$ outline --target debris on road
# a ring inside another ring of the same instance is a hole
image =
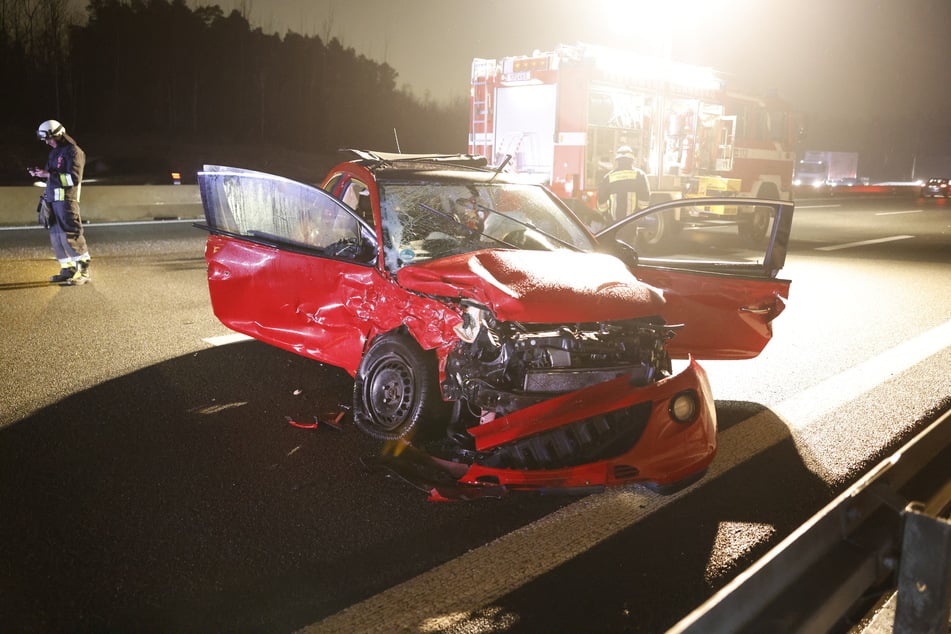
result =
[[[305,423],[299,422],[291,416],[285,416],[286,421],[293,426],[302,429],[316,429],[323,425],[335,431],[341,431],[342,427],[341,422],[346,413],[347,407],[341,405],[341,409],[326,414],[322,416],[313,416],[313,423]]]

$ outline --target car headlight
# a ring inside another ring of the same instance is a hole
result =
[[[673,420],[680,423],[688,423],[693,421],[696,417],[699,411],[699,399],[697,393],[693,390],[687,390],[677,394],[670,400],[669,413]]]

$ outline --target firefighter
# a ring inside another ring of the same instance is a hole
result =
[[[85,240],[79,205],[81,184],[86,156],[74,139],[67,134],[64,126],[56,120],[48,120],[41,123],[37,130],[37,137],[51,148],[45,168],[34,167],[28,171],[32,176],[47,179],[46,188],[43,195],[52,211],[48,227],[53,251],[61,266],[60,272],[50,277],[50,282],[71,285],[79,285],[88,283],[90,258]]]
[[[645,172],[634,165],[634,152],[629,146],[622,146],[617,149],[615,160],[615,168],[607,173],[601,181],[598,192],[598,209],[604,213],[606,222],[610,224],[619,220],[639,209],[647,206],[650,198],[650,186]]]

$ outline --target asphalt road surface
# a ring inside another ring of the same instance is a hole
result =
[[[41,229],[0,230],[0,309],[3,394],[0,398],[0,628],[6,631],[186,631],[661,632],[671,627],[951,403],[951,207],[930,201],[806,201],[797,207],[791,250],[782,274],[793,281],[788,307],[775,324],[775,338],[757,360],[703,363],[711,378],[720,423],[718,456],[704,481],[666,498],[636,486],[578,498],[521,496],[454,504],[428,503],[425,494],[364,464],[385,449],[342,419],[339,429],[326,424],[349,402],[352,382],[346,373],[231,334],[213,317],[204,283],[203,233],[184,222],[88,227],[93,283],[71,289],[44,282],[57,269]]]

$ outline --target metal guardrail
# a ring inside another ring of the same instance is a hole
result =
[[[668,634],[763,632],[828,632],[863,604],[871,590],[879,596],[898,590],[893,632],[947,634],[951,599],[951,522],[946,518],[951,504],[951,411],[946,412],[897,452],[877,466],[720,591],[669,630]]]

